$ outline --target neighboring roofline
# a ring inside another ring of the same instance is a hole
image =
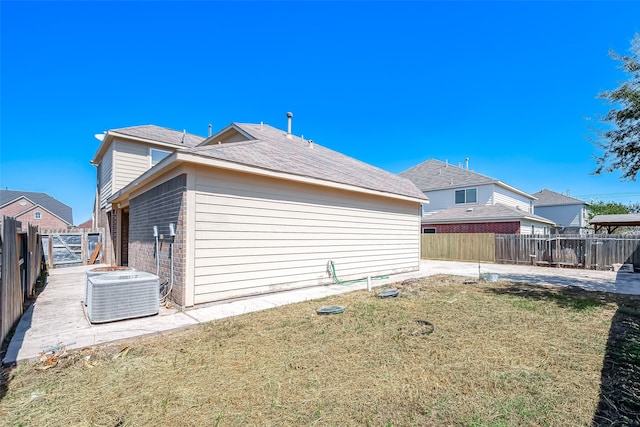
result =
[[[542,189],[533,194],[544,193],[550,194],[546,198],[561,198],[563,201],[541,201],[533,205],[537,207],[562,206],[566,206],[581,205],[590,206],[590,203],[580,199],[551,190],[547,188]],[[540,200],[540,198],[537,199]]]
[[[18,213],[12,215],[12,217],[16,217],[22,215],[39,208],[47,212],[55,217],[59,219],[66,224],[73,226],[73,224],[72,224],[67,221],[43,206],[39,204],[34,204],[34,205]]]
[[[136,189],[153,181],[156,177],[177,167],[182,164],[194,164],[256,175],[280,179],[301,183],[320,186],[378,196],[419,203],[428,202],[428,198],[423,199],[394,193],[390,193],[347,184],[271,170],[225,160],[221,160],[198,154],[175,151],[160,162],[107,199],[107,203],[117,203],[124,196],[128,197]]]
[[[6,203],[2,205],[0,205],[0,209],[11,204],[15,202],[21,198],[23,198],[29,201],[33,204],[37,204],[27,197],[23,195],[21,195],[17,197]]]
[[[468,188],[473,187],[493,184],[499,186],[522,196],[533,201],[538,199],[530,194],[497,180],[489,179],[489,180],[480,182],[465,184],[459,184],[442,187],[434,188],[425,190],[423,189],[419,190],[425,193],[437,191],[442,191],[447,190]]]
[[[24,210],[19,213],[12,215],[12,217],[26,213],[35,208],[39,207],[48,212],[65,223],[69,225],[73,225],[61,217],[45,207],[35,202],[25,195],[21,195],[0,206],[0,209],[5,207],[17,201],[22,198],[27,200],[32,203],[32,206]]]
[[[573,203],[550,203],[534,204],[534,208],[543,207],[564,206],[585,205],[589,207],[590,203],[581,201],[577,201]]]
[[[466,184],[460,184],[460,183],[438,187],[431,187],[426,189],[418,187],[424,193],[435,191],[468,188],[475,186],[488,185],[493,184],[506,189],[510,191],[533,201],[538,199],[535,196],[501,181],[483,174],[451,164],[439,160],[434,158],[431,158],[423,162],[402,172],[399,173],[402,177],[404,173],[414,169],[427,162],[436,162],[442,164],[446,168],[452,168],[452,170],[459,169],[463,173],[473,174],[478,176],[480,180]]]
[[[438,224],[461,223],[473,223],[490,222],[494,223],[516,221],[527,221],[545,224],[547,224],[553,227],[557,227],[557,224],[549,220],[541,220],[541,219],[525,215],[526,216],[513,216],[497,218],[493,217],[482,217],[470,219],[468,218],[452,219],[443,218],[430,221],[429,219],[429,215],[426,215],[421,218],[421,223],[426,224]]]

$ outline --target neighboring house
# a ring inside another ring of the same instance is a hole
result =
[[[231,124],[207,139],[156,127],[117,129],[106,133],[93,161],[98,167],[99,221],[110,230],[113,241],[111,250],[114,261],[157,274],[172,287],[171,299],[181,307],[238,297],[331,283],[329,261],[333,261],[339,280],[346,280],[418,270],[420,259],[420,205],[428,199],[410,181],[291,134],[291,119],[287,133],[263,124]],[[174,151],[152,167],[149,147],[155,147],[161,142]],[[136,151],[139,176],[130,173],[127,184],[119,175],[132,161],[131,151]],[[185,137],[176,141],[177,134]]]
[[[559,193],[546,189],[544,189],[532,195],[538,200],[534,201],[535,212],[539,215],[554,221],[559,228],[559,232],[563,234],[586,234],[592,232],[589,226],[588,215],[589,204],[581,200]]]
[[[76,226],[76,228],[83,229],[92,229],[93,227],[93,220],[91,219],[88,220]]]
[[[22,226],[25,227],[29,224],[35,225],[42,229],[64,229],[73,226],[73,221],[72,208],[66,205],[52,197],[42,192],[33,192],[6,190],[0,190],[0,216],[5,215],[22,222]]]
[[[555,225],[553,221],[535,214],[533,204],[535,197],[495,179],[477,173],[461,167],[433,159],[430,159],[399,174],[403,177],[411,180],[429,199],[429,204],[423,204],[423,212],[421,227],[422,233],[488,233],[511,234],[547,234]]]

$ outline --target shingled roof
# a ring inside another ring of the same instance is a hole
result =
[[[588,205],[589,203],[583,201],[569,196],[546,189],[542,190],[532,195],[538,199],[534,201],[534,206],[547,206],[570,205],[574,205],[578,204],[583,205]]]
[[[232,123],[231,127],[253,138],[237,142],[221,144],[215,144],[216,134],[198,147],[180,150],[180,152],[242,164],[267,170],[323,180],[388,193],[426,200],[426,196],[409,180],[327,148],[314,142],[292,135],[289,138],[285,132],[267,125]]]
[[[498,183],[497,179],[491,178],[477,173],[470,170],[434,159],[429,159],[407,170],[400,173],[399,175],[412,181],[416,184],[420,190],[426,191],[465,186]]]
[[[203,142],[206,138],[193,134],[174,130],[154,125],[140,125],[142,126],[137,126],[114,129],[110,130],[109,132],[165,143],[174,145],[177,147],[194,147]]]
[[[555,226],[554,222],[546,218],[502,204],[497,204],[493,205],[479,205],[459,207],[454,207],[432,214],[424,216],[422,220],[423,223],[463,223],[487,221],[496,222],[502,221],[525,220],[539,222]]]
[[[0,190],[0,207],[3,207],[8,204],[23,197],[29,200],[34,204],[42,207],[48,211],[62,219],[70,225],[73,225],[73,221],[72,208],[66,205],[45,193],[39,192],[16,191],[12,190]]]

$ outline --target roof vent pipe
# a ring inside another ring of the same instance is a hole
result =
[[[208,124],[208,136],[211,137],[212,135],[212,124]]]
[[[292,138],[291,127],[292,129],[292,121],[293,113],[291,112],[287,112],[287,138]]]
[[[467,156],[465,160],[466,166],[466,170],[470,169],[469,168],[469,159]]]

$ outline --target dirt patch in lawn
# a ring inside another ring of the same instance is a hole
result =
[[[67,352],[62,348],[56,361],[25,363],[5,372],[4,396],[0,404],[0,416],[13,425],[194,425],[389,425],[458,425],[481,426],[531,425],[568,426],[598,424],[598,416],[622,419],[625,410],[638,404],[637,390],[624,378],[640,366],[634,349],[640,304],[636,298],[569,289],[551,288],[506,282],[469,284],[464,277],[440,276],[394,284],[400,292],[396,297],[380,298],[373,292],[360,291],[221,320],[171,334]],[[623,355],[628,364],[626,374],[615,367],[617,351],[625,345]],[[316,309],[325,306],[344,306],[342,314],[317,315]],[[614,391],[621,384],[625,384],[625,397]],[[602,404],[609,399],[614,407]],[[615,319],[624,315],[628,322]],[[627,406],[618,403],[623,396]]]

